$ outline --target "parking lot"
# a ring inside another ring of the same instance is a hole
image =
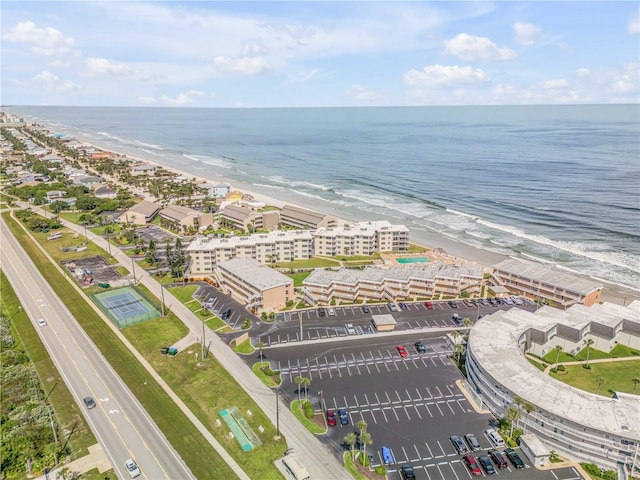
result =
[[[256,317],[243,307],[244,306],[236,301],[229,295],[223,293],[209,284],[203,282],[199,284],[199,288],[194,294],[194,298],[198,298],[210,311],[220,318],[226,310],[230,309],[231,312],[225,322],[234,329],[240,329],[245,318],[249,318],[254,326],[262,321]]]
[[[474,433],[480,442],[481,450],[473,452],[476,457],[493,447],[483,432],[496,422],[492,415],[477,413],[455,383],[463,377],[450,359],[451,350],[442,338],[443,333],[426,329],[415,333],[342,336],[334,342],[295,344],[283,344],[265,350],[272,367],[280,370],[282,378],[281,395],[289,401],[297,398],[297,386],[294,379],[299,375],[311,379],[308,396],[315,409],[347,409],[349,424],[332,426],[322,438],[339,458],[345,450],[344,438],[347,433],[358,430],[353,426],[362,419],[366,422],[374,444],[366,447],[374,467],[382,464],[381,447],[389,448],[395,460],[393,464],[387,466],[387,479],[400,479],[399,468],[404,465],[412,465],[418,479],[441,480],[457,480],[471,478],[469,471],[449,440],[452,435],[463,436],[468,433]],[[527,468],[517,470],[511,465],[495,473],[509,478],[551,480],[570,480],[583,478],[573,469],[568,468],[545,471],[534,470],[524,455],[518,451]],[[424,342],[426,353],[419,353],[413,346],[417,340]],[[407,357],[400,356],[397,347],[400,343],[406,348]]]

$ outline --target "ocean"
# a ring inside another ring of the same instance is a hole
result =
[[[616,285],[640,289],[640,107],[636,105],[577,105],[573,106],[518,106],[238,109],[79,107],[3,107],[6,111],[112,150],[144,158],[203,177],[228,181],[235,186],[351,220],[386,219],[409,226],[413,242],[443,248],[456,255],[468,255],[486,263],[508,256],[543,262]]]

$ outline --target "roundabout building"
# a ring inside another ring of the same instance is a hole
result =
[[[526,359],[525,354],[530,353],[542,356],[561,345],[563,352],[575,354],[591,339],[591,347],[608,353],[618,343],[640,351],[640,301],[636,301],[626,307],[609,303],[591,306],[575,305],[564,311],[549,307],[544,307],[533,313],[514,308],[507,311],[500,311],[483,318],[471,330],[467,347],[466,367],[470,393],[498,417],[503,417],[507,408],[514,404],[514,398],[519,397],[532,404],[536,408],[529,413],[522,411],[518,426],[528,434],[535,434],[548,449],[581,462],[594,463],[601,467],[615,470],[623,464],[628,471],[640,468],[640,395],[616,393],[609,397],[584,391],[556,380],[539,370]]]

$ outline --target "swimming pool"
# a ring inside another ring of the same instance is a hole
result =
[[[410,257],[408,258],[396,258],[397,263],[404,264],[412,263],[416,263],[429,262],[429,259],[426,257]]]

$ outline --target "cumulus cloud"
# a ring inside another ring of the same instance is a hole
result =
[[[632,17],[629,21],[629,27],[628,29],[629,33],[633,35],[640,34],[640,7],[638,10]]]
[[[44,84],[47,89],[62,92],[69,92],[80,91],[81,87],[69,80],[62,80],[57,76],[50,72],[45,70],[38,74],[33,77],[32,80]]]
[[[493,89],[493,93],[500,96],[505,95],[513,95],[517,93],[515,87],[509,84],[499,84]]]
[[[152,104],[157,102],[157,99],[153,97],[145,96],[139,96],[138,99],[139,103],[144,104]]]
[[[530,46],[535,44],[539,35],[541,31],[541,27],[537,25],[530,23],[521,22],[517,22],[512,25],[515,35],[515,41],[520,45],[526,46]]]
[[[583,78],[588,77],[590,74],[590,70],[587,68],[580,68],[575,70],[575,72],[578,77]]]
[[[373,99],[377,98],[378,94],[375,90],[370,89],[360,84],[353,84],[347,91],[348,96],[353,99],[359,101],[373,100]]]
[[[270,71],[272,67],[264,57],[250,57],[246,56],[242,57],[235,57],[217,56],[214,60],[214,65],[219,72],[250,76],[257,75]]]
[[[569,82],[565,79],[550,79],[552,80],[548,80],[543,83],[543,88],[552,90],[557,89],[561,89],[566,88],[569,86]]]
[[[572,54],[575,52],[574,51],[569,44],[563,41],[560,41],[556,43],[557,48],[563,52],[568,54]]]
[[[446,66],[437,64],[433,65],[425,66],[422,71],[411,70],[404,74],[404,82],[408,85],[420,88],[435,88],[465,85],[474,85],[483,84],[489,82],[490,80],[484,71],[478,68],[474,69],[469,66],[462,67],[455,65],[450,65]]]
[[[86,64],[89,75],[96,76],[110,76],[126,80],[141,81],[145,81],[153,79],[155,77],[153,73],[144,70],[138,69],[126,64],[119,62],[115,62],[102,58],[86,58]]]
[[[160,99],[167,104],[172,105],[180,106],[194,104],[198,102],[204,95],[204,93],[200,91],[196,90],[191,90],[187,92],[180,93],[175,97],[171,97],[164,95]]]
[[[453,55],[467,62],[486,62],[484,63],[513,60],[518,57],[514,51],[506,47],[499,47],[492,41],[488,38],[475,36],[464,33],[462,33],[449,40],[444,41],[444,54]]]
[[[19,43],[31,45],[32,52],[38,55],[47,56],[51,56],[63,54],[70,52],[75,45],[75,39],[65,36],[58,30],[50,27],[42,28],[37,27],[34,22],[28,21],[19,23],[1,36],[3,40],[13,43]]]

